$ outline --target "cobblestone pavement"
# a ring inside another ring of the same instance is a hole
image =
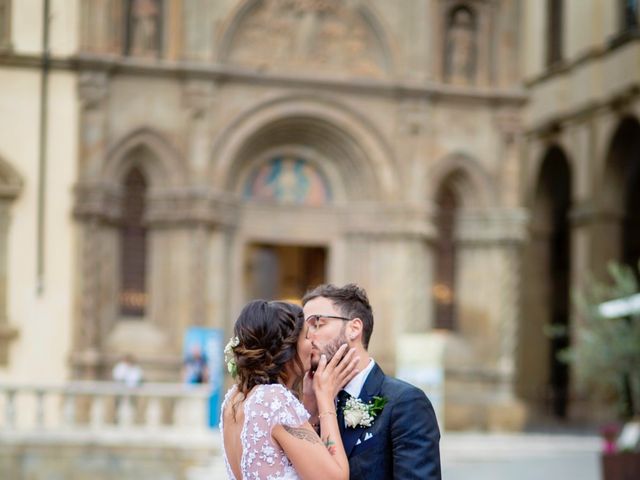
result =
[[[583,435],[526,433],[510,434],[451,433],[444,433],[441,444],[441,454],[444,480],[564,480],[570,479],[591,480],[600,480],[600,470],[599,455],[602,443],[598,437]]]

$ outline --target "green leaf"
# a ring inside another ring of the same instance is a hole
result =
[[[388,399],[385,397],[373,396],[373,402],[369,402],[368,407],[369,405],[369,412],[372,416],[376,416],[380,412],[383,410],[384,406],[388,403]]]

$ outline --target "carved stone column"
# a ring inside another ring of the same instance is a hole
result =
[[[0,366],[7,365],[8,359],[9,343],[18,336],[18,330],[9,324],[7,310],[7,268],[8,250],[7,239],[10,220],[9,213],[10,199],[0,197]]]
[[[101,305],[103,264],[103,225],[118,213],[112,209],[117,208],[117,192],[108,190],[101,182],[99,171],[106,151],[106,102],[108,94],[108,79],[106,73],[88,71],[80,74],[78,89],[81,108],[80,116],[79,177],[80,181],[76,188],[74,214],[80,225],[80,253],[78,275],[78,317],[76,322],[72,360],[77,376],[88,378],[95,378],[99,376],[100,344],[103,330]]]
[[[197,183],[206,184],[206,179],[203,174],[207,166],[209,151],[209,143],[214,133],[211,131],[216,98],[216,87],[213,82],[194,80],[187,80],[183,87],[183,106],[188,114],[188,129],[187,134],[188,140],[188,157],[190,166]]]
[[[495,123],[497,128],[501,135],[500,142],[500,156],[501,160],[500,173],[499,177],[500,181],[501,204],[509,208],[516,208],[521,204],[522,186],[522,158],[521,153],[523,149],[523,127],[520,109],[506,109],[497,113]]]
[[[395,338],[402,333],[427,331],[430,327],[429,292],[431,269],[427,240],[433,235],[433,228],[427,219],[426,209],[410,205],[386,205],[372,204],[350,208],[346,215],[346,281],[358,283],[366,289],[374,311],[375,325],[371,343],[371,351],[376,359],[389,373],[396,370]]]
[[[491,399],[485,406],[485,416],[482,426],[492,429],[518,430],[526,419],[524,408],[516,398],[515,391],[516,360],[519,336],[520,309],[521,249],[526,236],[527,215],[521,208],[473,214],[461,214],[457,238],[460,245],[460,269],[463,276],[459,295],[461,315],[469,317],[460,319],[462,332],[474,347],[476,368],[486,374],[483,387]]]
[[[75,323],[74,342],[74,350],[72,360],[76,376],[84,378],[96,378],[100,376],[101,362],[101,353],[104,334],[109,327],[105,322],[110,317],[108,309],[111,305],[110,297],[115,294],[113,288],[114,266],[113,249],[109,247],[108,227],[119,217],[120,200],[119,192],[99,184],[81,184],[76,187],[75,196],[74,216],[80,224],[80,244],[77,274],[78,278],[77,303],[78,318]]]
[[[106,72],[96,71],[85,71],[79,74],[78,93],[81,107],[80,120],[79,169],[81,179],[96,179],[106,150],[107,120],[107,113],[106,109],[109,91],[109,80]]]
[[[207,273],[206,269],[209,264],[210,249],[207,248],[210,237],[213,233],[211,229],[215,223],[209,216],[211,200],[206,193],[206,187],[203,185],[192,192],[192,213],[194,217],[190,234],[190,272],[189,276],[190,288],[190,324],[195,325],[207,325]],[[212,82],[192,80],[188,80],[183,87],[183,105],[188,113],[188,157],[191,171],[196,184],[206,183],[205,173],[208,161],[210,139],[212,138],[211,125],[215,99],[215,87]]]
[[[229,254],[227,242],[228,230],[234,226],[237,219],[237,206],[235,202],[218,193],[203,188],[193,187],[185,187],[177,190],[158,191],[150,200],[147,220],[150,228],[162,234],[163,239],[157,253],[163,259],[167,259],[166,250],[174,242],[183,246],[181,265],[179,272],[170,273],[161,266],[164,262],[158,262],[158,269],[166,273],[159,274],[154,290],[159,296],[172,283],[179,282],[186,287],[186,306],[181,324],[176,324],[177,316],[170,317],[171,325],[162,320],[159,325],[162,329],[176,334],[190,325],[216,326],[223,327],[221,312],[225,312],[226,290],[229,278],[228,261]],[[166,312],[157,312],[160,317],[166,317]]]

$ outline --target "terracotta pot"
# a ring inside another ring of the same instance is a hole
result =
[[[624,452],[624,453],[602,454],[602,466],[603,480],[636,480],[640,479],[640,452]]]

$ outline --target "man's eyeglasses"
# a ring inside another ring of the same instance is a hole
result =
[[[324,325],[330,320],[335,320],[350,321],[353,319],[344,317],[329,315],[311,315],[305,319],[305,321],[308,327],[306,334],[306,338],[308,339],[310,334],[315,332]]]

